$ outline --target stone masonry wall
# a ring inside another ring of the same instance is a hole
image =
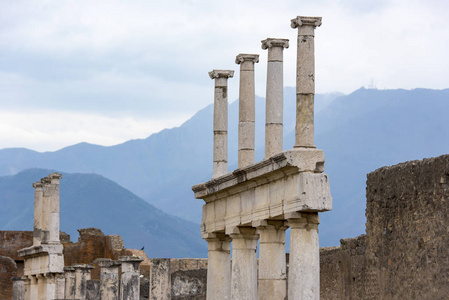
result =
[[[0,299],[12,299],[13,294],[12,277],[17,277],[17,266],[13,259],[5,256],[0,256]]]
[[[321,250],[321,299],[447,299],[449,292],[449,202],[449,154],[440,157],[403,163],[395,166],[381,168],[369,174],[367,181],[367,217],[366,236],[341,241],[342,245],[337,248],[326,248]]]

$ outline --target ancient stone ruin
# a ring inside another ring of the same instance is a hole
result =
[[[283,50],[288,47],[288,40],[268,38],[262,41],[262,49],[268,49],[266,108],[265,159],[255,164],[254,148],[255,142],[255,109],[254,66],[259,60],[258,54],[238,54],[235,62],[240,65],[238,144],[238,170],[227,173],[227,79],[233,76],[233,70],[213,70],[208,74],[215,80],[213,176],[210,181],[192,187],[196,198],[205,200],[201,226],[202,236],[208,244],[207,299],[286,299],[320,299],[320,281],[318,227],[319,221],[318,213],[331,210],[332,202],[328,178],[324,172],[324,153],[314,146],[314,105],[315,83],[314,52],[314,29],[321,24],[321,17],[297,17],[291,21],[292,28],[298,28],[297,89],[297,115],[294,148],[283,152]],[[287,293],[287,272],[286,265],[285,230],[291,228],[289,280]],[[258,264],[256,248],[260,240]],[[230,252],[232,242],[232,264]]]

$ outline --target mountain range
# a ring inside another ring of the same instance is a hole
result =
[[[321,214],[320,242],[323,247],[337,245],[340,238],[352,237],[364,232],[365,188],[366,174],[380,167],[414,159],[420,159],[448,153],[449,145],[449,128],[446,123],[449,106],[449,89],[441,90],[416,89],[412,90],[382,90],[362,88],[348,95],[336,94],[316,95],[315,120],[315,143],[318,148],[323,149],[326,156],[325,172],[329,175],[334,206],[333,211]],[[83,143],[64,148],[58,151],[41,153],[30,150],[13,148],[0,150],[0,176],[12,175],[29,168],[47,168],[72,173],[97,173],[115,182],[165,212],[196,223],[200,222],[202,201],[194,199],[190,186],[210,179],[212,168],[212,122],[213,106],[209,105],[179,127],[164,130],[145,139],[129,141],[119,145],[107,147]],[[284,149],[291,149],[294,143],[295,105],[295,89],[287,87],[284,91]],[[237,144],[238,100],[229,105],[229,172],[237,166]],[[265,106],[263,98],[256,97],[256,161],[263,159]]]

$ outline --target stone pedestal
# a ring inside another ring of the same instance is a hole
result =
[[[320,296],[320,272],[318,227],[319,221],[318,213],[295,213],[290,215],[288,220],[291,230],[290,245],[289,268],[288,281],[289,279],[288,299],[304,299],[319,300]]]
[[[12,279],[13,283],[13,299],[16,300],[25,300],[27,286],[26,282],[27,280],[23,277],[15,277]]]
[[[314,105],[315,83],[315,67],[314,44],[314,32],[315,28],[321,25],[321,17],[307,17],[299,16],[291,21],[291,28],[298,28],[297,51],[297,80],[296,84],[297,104],[297,108],[295,136],[295,147],[309,147],[314,148]]]
[[[75,298],[73,299],[85,299],[87,291],[86,290],[87,285],[87,281],[91,279],[91,271],[94,267],[92,265],[84,264],[80,264],[78,265],[74,265],[72,266],[75,272]]]
[[[151,259],[150,264],[150,295],[149,300],[167,300],[171,299],[171,282],[170,263],[170,259]]]
[[[208,73],[211,79],[215,79],[214,102],[214,118],[213,129],[214,133],[213,150],[213,173],[212,177],[217,177],[227,173],[227,158],[228,138],[227,134],[228,122],[228,94],[227,82],[228,78],[232,78],[235,72],[231,70],[214,70]]]
[[[255,88],[254,65],[255,63],[259,62],[259,55],[255,54],[239,54],[236,58],[236,64],[240,64],[240,74],[239,97],[239,116],[238,139],[238,169],[252,164],[255,162],[254,150],[255,146]]]
[[[65,285],[65,299],[75,299],[76,289],[75,269],[72,267],[64,267]]]
[[[214,299],[219,300],[227,300],[231,299],[231,272],[230,249],[231,240],[229,236],[222,234],[211,234],[205,238],[208,243],[208,258],[207,281],[207,295],[206,299],[210,300]]]
[[[257,226],[260,235],[259,248],[259,265],[258,288],[258,300],[283,300],[287,297],[286,282],[285,236],[285,231],[288,227],[284,225],[285,221],[264,221],[262,222],[258,222]]]
[[[233,246],[232,247],[232,265],[231,288],[231,299],[236,300],[257,300],[257,244],[259,236],[258,235],[255,228],[247,227],[243,227],[241,228],[235,228],[234,233],[230,235],[232,239]]]
[[[120,296],[120,300],[140,300],[140,278],[139,280],[140,272],[140,264],[144,259],[140,257],[130,256],[124,256],[119,258],[119,260],[121,263],[121,281]]]
[[[120,264],[111,260],[104,260],[99,262],[99,265],[101,269],[100,274],[100,300],[119,300],[119,268]]]
[[[283,49],[289,47],[288,39],[277,39],[269,38],[262,41],[262,49],[268,49],[267,81],[266,92],[266,114],[265,137],[265,158],[266,158],[283,151]]]

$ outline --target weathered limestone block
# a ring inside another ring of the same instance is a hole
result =
[[[55,276],[55,299],[65,299],[65,277],[63,274],[59,274]]]
[[[87,281],[91,280],[91,270],[95,268],[91,265],[87,264],[78,264],[72,266],[75,272],[75,298],[73,299],[84,299],[86,298],[87,288]]]
[[[65,287],[65,299],[75,299],[76,291],[76,284],[75,269],[72,267],[64,267]]]
[[[231,240],[229,236],[222,234],[210,234],[206,240],[208,243],[208,259],[207,282],[207,299],[230,299],[231,291],[231,272],[230,249]]]
[[[43,202],[43,193],[42,184],[41,182],[37,182],[32,185],[35,189],[34,200],[34,220],[33,241],[33,245],[40,245],[41,243],[42,218]]]
[[[327,175],[322,173],[324,162],[324,156],[322,150],[303,148],[288,150],[246,168],[237,170],[233,172],[205,183],[194,186],[195,197],[203,199],[206,203],[203,210],[202,234],[220,232],[232,233],[233,229],[238,226],[250,226],[253,221],[269,219],[276,219],[283,218],[284,214],[296,212],[320,212],[332,210],[332,199]]]
[[[116,262],[109,259],[105,259],[101,261],[100,260],[99,265],[101,269],[100,278],[100,300],[119,300],[119,268],[120,264]]]
[[[87,280],[86,291],[86,300],[96,300],[100,299],[100,281],[98,280],[89,280],[88,282]]]
[[[121,263],[121,275],[120,296],[120,300],[140,300],[140,285],[139,281],[140,271],[140,264],[144,259],[140,257],[127,256],[123,256],[118,259]]]
[[[150,266],[150,300],[160,300],[171,299],[171,280],[170,263],[170,259],[151,259]]]

